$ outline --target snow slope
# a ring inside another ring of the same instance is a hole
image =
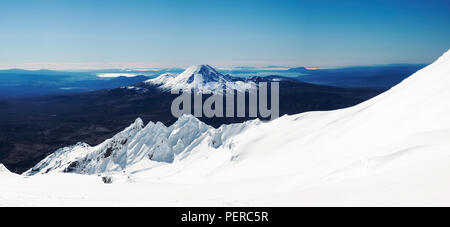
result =
[[[0,164],[0,172],[3,172],[8,171],[4,165],[2,164]]]
[[[9,177],[9,178],[13,177],[17,177],[20,176],[11,172],[2,164],[0,164],[0,180],[4,179]]]
[[[152,123],[137,132],[121,151],[127,153],[127,164],[117,168],[99,169],[90,173],[109,173],[114,181],[107,190],[99,177],[73,174],[61,174],[61,168],[50,169],[49,174],[38,174],[29,178],[10,182],[7,187],[0,182],[0,204],[13,205],[12,200],[21,205],[89,205],[214,206],[348,206],[352,205],[373,206],[450,206],[450,184],[447,180],[450,176],[450,102],[450,50],[434,63],[416,73],[397,86],[377,97],[354,107],[328,112],[312,112],[283,117],[266,123],[255,121],[226,126],[216,129],[205,127],[192,116],[184,116],[174,126],[153,130],[146,130]],[[87,186],[90,190],[62,190],[71,184]],[[164,154],[162,159],[151,159],[148,154]],[[41,188],[43,182],[53,186],[49,192]],[[98,147],[82,155],[94,154],[98,157]],[[66,158],[51,161],[47,163],[59,163]],[[162,143],[156,137],[168,141]]]
[[[169,73],[165,73],[163,74],[162,74],[156,78],[145,81],[147,83],[151,83],[157,85],[162,85],[168,83],[170,81],[174,80],[175,77],[177,77],[177,74]]]
[[[0,173],[10,173],[10,171],[2,164],[0,164]]]
[[[217,70],[212,67],[208,65],[193,65],[186,69],[185,71],[178,75],[172,74],[163,74],[158,77],[154,79],[147,80],[146,83],[156,85],[163,89],[171,90],[172,89],[201,91],[199,92],[209,93],[224,89],[228,86],[232,89],[234,89],[242,92],[255,86],[255,84],[251,82],[247,82],[239,81],[230,76],[221,74]]]

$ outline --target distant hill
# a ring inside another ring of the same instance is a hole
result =
[[[302,67],[297,67],[295,68],[291,68],[287,70],[290,72],[297,72],[306,73],[310,73],[310,70],[306,69],[308,68]]]
[[[296,78],[299,80],[305,82],[317,84],[348,88],[355,87],[363,88],[368,87],[372,88],[387,89],[391,88],[419,70],[425,67],[428,64],[397,64],[393,65],[367,66],[338,68],[330,69],[311,69],[309,70],[303,67],[289,69],[288,71],[302,73]]]
[[[75,93],[91,91],[103,89],[117,88],[122,86],[126,86],[147,80],[149,77],[144,76],[128,77],[106,78],[101,78],[92,73],[86,72],[65,72],[46,70],[41,70],[33,71],[18,69],[13,69],[9,70],[0,70],[0,100],[29,97],[52,94]]]

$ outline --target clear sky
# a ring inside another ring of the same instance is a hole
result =
[[[324,1],[316,0],[306,1],[296,0],[92,0],[0,0],[0,68],[16,67],[49,68],[73,68],[94,67],[98,68],[125,67],[151,67],[186,66],[190,64],[207,63],[218,66],[257,66],[272,65],[321,67],[326,66],[363,65],[399,63],[424,63],[431,62],[450,48],[450,1],[426,0],[373,0],[369,1],[337,0]]]

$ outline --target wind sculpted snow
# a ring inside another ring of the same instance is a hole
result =
[[[149,160],[157,162],[172,163],[178,155],[182,153],[186,154],[203,142],[207,143],[210,148],[217,148],[223,145],[224,140],[234,134],[240,133],[244,127],[250,124],[255,125],[260,121],[256,121],[245,124],[225,125],[218,129],[212,127],[207,125],[190,115],[183,115],[173,126],[167,127],[159,122],[155,123],[151,122],[144,127],[142,120],[138,119],[131,125],[123,131],[112,138],[97,146],[92,147],[84,143],[79,143],[73,146],[60,149],[43,160],[30,170],[25,173],[25,175],[45,174],[53,171],[60,172],[86,174],[111,173],[117,172],[125,169],[144,160]]]

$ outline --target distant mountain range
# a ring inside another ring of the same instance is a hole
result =
[[[310,83],[333,86],[350,88],[351,87],[388,89],[394,86],[410,76],[411,75],[428,65],[426,64],[394,64],[392,65],[366,66],[323,69],[309,69],[302,67],[289,69],[288,71],[302,74],[295,79]]]
[[[0,70],[0,100],[15,98],[21,98],[54,94],[77,93],[97,90],[115,88],[123,86],[127,86],[150,79],[149,77],[143,76],[107,78],[100,78],[91,73],[75,72],[62,72],[47,70],[32,71],[15,69],[13,70]]]
[[[183,71],[175,68],[173,69],[162,69],[146,71],[144,70],[97,70],[82,72],[74,72],[43,70],[34,70],[34,71],[18,69],[4,70],[0,70],[0,100],[38,96],[53,94],[58,94],[77,93],[128,86],[163,74],[168,79],[172,76],[177,75]],[[263,68],[247,67],[242,67],[218,70],[214,69],[215,73],[219,73],[223,79],[231,75],[233,79],[245,80],[245,78],[275,76],[293,78],[302,82],[348,88],[368,88],[387,89],[399,83],[413,73],[427,65],[424,64],[397,64],[395,65],[367,66],[321,69],[313,69],[302,67],[292,68],[287,70],[282,67],[267,67]],[[127,77],[115,78],[99,77],[96,75],[136,75],[136,77]],[[182,77],[179,77],[171,82],[163,81],[166,84],[174,83]],[[153,83],[159,82],[156,79]]]

